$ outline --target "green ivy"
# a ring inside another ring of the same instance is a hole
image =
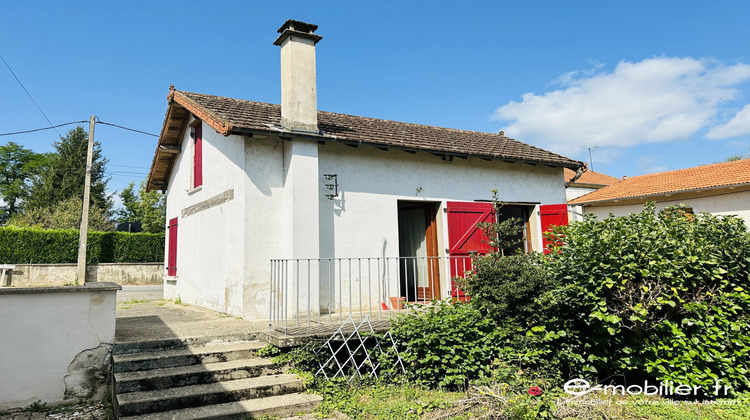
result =
[[[486,318],[470,303],[435,301],[431,306],[417,306],[417,314],[399,317],[392,327],[391,332],[395,340],[404,347],[400,355],[405,365],[408,378],[426,386],[453,389],[461,389],[466,387],[470,381],[489,375],[491,371],[491,363],[498,354],[497,342],[499,338],[499,331],[492,320]]]

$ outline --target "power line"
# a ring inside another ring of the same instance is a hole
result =
[[[56,129],[54,130],[57,131],[56,128],[61,127],[67,125],[85,123],[88,121],[76,121],[74,122],[70,122],[53,126],[41,128],[34,129],[30,130],[15,132],[4,133],[0,133],[0,136],[6,136],[13,135],[30,133],[35,132],[52,129]]]
[[[150,167],[134,166],[124,165],[108,164],[108,166],[115,167],[133,168],[138,169],[150,169]]]
[[[31,100],[49,124],[57,133],[61,138],[62,136],[46,115],[31,95],[11,68],[4,58],[0,54],[0,58],[5,64],[8,69]]]
[[[66,123],[53,126],[23,131],[15,132],[4,133],[0,133],[0,136],[4,136],[22,134],[30,133],[45,130],[51,129],[67,125],[85,123],[89,121],[79,121]],[[158,135],[151,133],[122,126],[116,124],[99,121],[96,121],[96,124],[102,124],[138,133],[146,135],[155,137],[159,137]]]
[[[142,131],[122,126],[111,123],[104,122],[100,121],[97,121],[98,124],[102,124],[116,127],[122,129],[138,133],[155,137],[159,137],[159,135]]]

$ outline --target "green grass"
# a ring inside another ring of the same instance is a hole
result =
[[[585,404],[565,403],[574,400],[560,390],[553,390],[546,393],[544,399],[529,396],[525,391],[481,395],[481,388],[473,388],[467,392],[452,392],[428,389],[410,384],[390,384],[372,380],[351,384],[344,380],[327,381],[308,377],[309,392],[319,394],[325,399],[315,412],[324,419],[339,411],[355,420],[432,419],[475,419],[496,418],[514,420],[558,418],[568,420],[583,419],[636,420],[741,420],[750,418],[750,393],[744,393],[732,400],[718,400],[710,403],[681,401],[677,402],[657,397],[627,396],[601,396],[593,394],[587,396]],[[549,412],[556,417],[548,417],[542,408],[544,401],[548,402]]]
[[[438,410],[445,410],[455,406],[460,399],[465,398],[465,394],[461,393],[427,389],[410,385],[387,384],[380,382],[367,382],[351,385],[344,380],[327,381],[315,379],[311,387],[311,391],[323,396],[324,400],[316,411],[321,416],[326,417],[331,415],[335,412],[340,412],[354,419],[395,419],[414,420],[423,418],[428,413]]]

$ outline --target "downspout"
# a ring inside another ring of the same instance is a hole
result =
[[[584,162],[583,165],[578,168],[574,177],[565,183],[565,187],[567,188],[568,187],[582,176],[583,174],[584,173],[588,171],[588,167]]]

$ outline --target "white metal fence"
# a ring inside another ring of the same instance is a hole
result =
[[[396,314],[408,311],[410,303],[428,303],[434,299],[449,298],[463,298],[462,293],[456,288],[452,279],[472,270],[472,257],[420,257],[277,259],[271,260],[270,328],[285,332],[292,328],[308,326],[340,325],[351,316],[355,319],[363,319],[366,315],[372,320],[387,320]]]

